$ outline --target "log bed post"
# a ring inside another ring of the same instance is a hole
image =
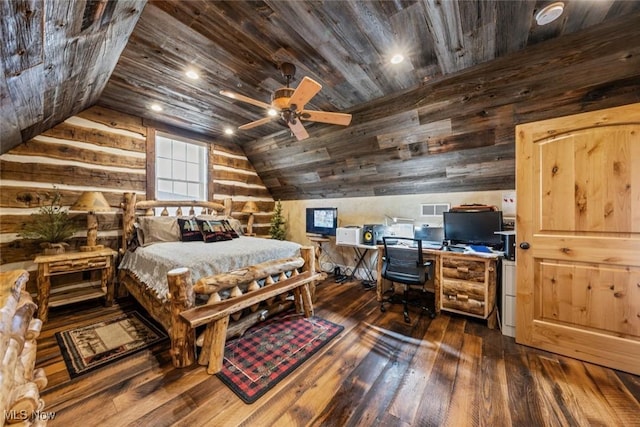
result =
[[[223,200],[224,210],[224,215],[230,217],[232,213],[232,199],[230,198],[226,198]]]
[[[316,268],[315,263],[316,260],[314,248],[309,246],[304,246],[300,248],[300,252],[301,256],[304,260],[304,265],[301,271],[307,271],[312,273],[316,272]],[[305,291],[303,289],[302,297],[304,302],[310,304],[303,304],[303,306],[312,307],[311,302],[315,300],[316,281],[312,282],[306,287],[308,295],[305,295]],[[304,300],[305,298],[309,298],[309,301]]]
[[[120,251],[120,255],[123,255],[126,250],[133,232],[135,232],[134,228],[135,216],[136,193],[124,193],[123,197],[124,201],[121,203],[121,207],[123,210],[123,230],[121,246]]]
[[[191,327],[180,315],[180,313],[195,306],[195,296],[191,280],[191,275],[188,268],[183,267],[170,270],[167,275],[169,293],[171,324],[172,325],[169,331],[171,342],[171,348],[170,352],[174,367],[184,367],[192,365],[195,361],[195,332]]]

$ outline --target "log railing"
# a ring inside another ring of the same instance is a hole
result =
[[[34,369],[37,347],[35,339],[39,336],[43,321],[33,318],[37,306],[24,288],[28,279],[28,272],[22,269],[0,273],[0,356],[2,363],[0,370],[0,427],[6,422],[11,423],[21,423],[28,426],[46,424],[46,420],[38,415],[44,406],[44,402],[40,399],[40,392],[47,386],[47,378],[42,368]]]

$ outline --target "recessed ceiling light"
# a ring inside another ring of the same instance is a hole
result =
[[[405,57],[401,54],[396,54],[392,56],[390,60],[390,63],[395,65],[400,63],[403,62],[404,58]]]
[[[225,128],[224,131],[225,134],[228,135],[233,135],[234,133],[233,129],[231,128]]]
[[[159,112],[163,110],[161,106],[157,104],[153,104],[149,107],[154,111],[155,111]]]
[[[199,78],[199,74],[195,71],[193,70],[189,70],[185,73],[188,78],[195,80]]]
[[[222,95],[226,96],[230,98],[235,99],[236,97],[234,93],[229,91],[223,90],[222,89],[219,93]]]
[[[554,21],[562,15],[564,8],[564,2],[557,2],[548,5],[544,7],[536,13],[535,17],[537,25],[546,25]]]
[[[272,108],[268,110],[268,115],[273,117],[277,115],[278,114],[276,110]]]

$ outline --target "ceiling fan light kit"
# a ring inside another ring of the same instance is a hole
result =
[[[323,88],[319,83],[308,77],[304,77],[298,87],[294,89],[288,86],[293,77],[296,69],[292,63],[282,63],[279,68],[286,81],[286,87],[277,89],[272,95],[271,105],[233,92],[224,90],[220,91],[221,95],[263,108],[268,111],[268,117],[264,118],[239,126],[239,130],[247,130],[270,122],[274,114],[270,113],[274,109],[279,111],[279,119],[288,126],[298,140],[306,139],[310,136],[300,121],[302,120],[347,126],[351,121],[351,114],[308,110],[304,110],[304,106]]]
[[[294,89],[287,87],[278,89],[273,93],[271,105],[278,110],[282,110],[288,108],[290,99],[294,93]]]

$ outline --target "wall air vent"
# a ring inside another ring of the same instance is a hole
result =
[[[450,208],[450,204],[446,203],[438,203],[434,204],[420,204],[421,208],[420,211],[422,216],[438,216],[443,214],[441,213],[448,211]]]

